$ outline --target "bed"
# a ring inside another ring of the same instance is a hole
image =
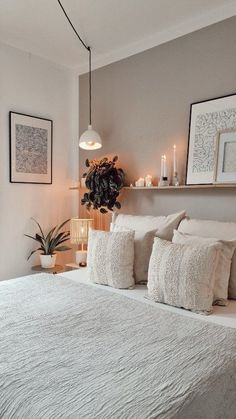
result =
[[[202,316],[179,309],[151,302],[145,298],[146,288],[140,285],[133,290],[117,290],[88,283],[86,268],[58,275],[39,274],[0,283],[0,419],[63,418],[91,418],[180,419],[232,419],[236,417],[236,301],[231,301],[228,307],[217,307],[212,316]]]

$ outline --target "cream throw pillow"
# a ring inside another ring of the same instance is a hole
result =
[[[135,234],[134,239],[134,275],[136,283],[142,283],[147,284],[148,268],[149,262],[155,235],[157,231],[156,229],[151,231],[137,231],[131,230],[126,227],[121,226],[114,224],[116,225],[111,225],[112,231],[115,232],[127,231],[131,231]]]
[[[232,258],[236,245],[236,241],[227,241],[219,240],[212,238],[205,238],[193,235],[185,234],[175,230],[174,235],[172,241],[174,243],[190,245],[191,246],[197,244],[201,245],[210,244],[219,244],[219,256],[217,265],[215,273],[214,298],[214,305],[227,305],[228,293],[228,288],[230,273]]]
[[[225,240],[229,241],[232,240],[236,240],[236,223],[230,222],[224,222],[209,220],[190,219],[184,218],[186,219],[182,220],[178,228],[178,231],[185,233],[202,237],[211,238],[215,238],[219,240]],[[231,270],[229,282],[228,297],[232,299],[236,299],[236,249],[235,251],[232,260]]]
[[[88,240],[88,251],[87,262],[90,281],[96,283],[110,286],[116,288],[129,288],[134,286],[133,268],[134,258],[134,231],[124,232],[109,232],[94,230],[90,230]]]
[[[155,236],[171,241],[173,236],[173,232],[178,226],[180,222],[185,216],[185,210],[178,213],[165,216],[142,216],[122,214],[114,214],[111,226],[111,231],[135,231],[135,236],[134,251],[135,255],[134,260],[134,274],[136,283],[147,283],[148,269],[149,262],[152,250],[153,241]]]
[[[152,253],[150,260],[148,275],[148,296],[152,300],[183,308],[205,314],[211,313],[212,309],[215,271],[218,259],[218,245],[194,245],[192,246],[180,244],[175,244],[155,237]]]

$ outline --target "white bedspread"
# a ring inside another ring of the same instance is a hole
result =
[[[229,300],[227,307],[219,306],[214,306],[212,314],[208,316],[200,315],[187,310],[182,309],[175,307],[169,306],[161,303],[157,303],[147,299],[147,286],[145,285],[136,284],[136,287],[133,289],[114,289],[110,287],[105,288],[108,292],[115,293],[134,299],[143,303],[148,304],[173,313],[180,314],[183,316],[194,318],[200,320],[214,323],[228,327],[236,328],[236,300]],[[62,273],[59,275],[80,283],[88,284],[93,287],[104,289],[104,286],[96,284],[90,283],[89,281],[87,268],[82,268],[78,270],[74,270]]]
[[[235,419],[236,405],[236,330],[189,317],[169,312],[153,305],[145,304],[125,296],[58,276],[40,274],[0,283],[0,419],[18,418],[37,419],[43,418],[114,419],[122,418],[147,419],[159,418],[164,419]]]

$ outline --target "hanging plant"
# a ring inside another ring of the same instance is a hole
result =
[[[106,157],[100,160],[92,160],[86,159],[85,164],[89,169],[88,172],[83,174],[83,177],[86,178],[85,182],[86,186],[89,191],[85,193],[81,200],[81,204],[86,206],[88,210],[92,209],[99,209],[101,213],[106,214],[108,210],[113,211],[114,207],[120,210],[121,204],[117,200],[120,191],[124,185],[124,181],[125,175],[122,169],[114,167],[119,157],[115,156],[111,161]]]

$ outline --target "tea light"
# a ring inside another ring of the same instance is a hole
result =
[[[152,181],[152,176],[151,175],[147,175],[145,178],[145,186],[148,187],[152,187],[153,186]]]
[[[144,187],[144,182],[145,182],[144,178],[140,178],[135,182],[135,186],[138,187]]]

